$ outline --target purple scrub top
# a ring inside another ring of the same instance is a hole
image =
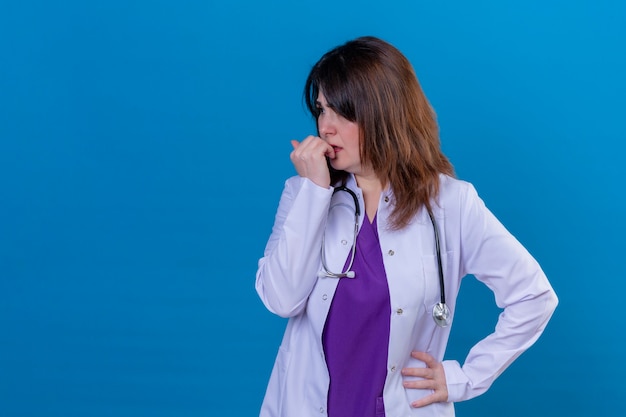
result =
[[[389,292],[376,223],[376,217],[371,224],[366,217],[357,236],[355,258],[351,270],[355,272],[355,278],[341,278],[334,295],[323,333],[323,345],[330,378],[327,409],[329,417],[385,417],[382,394],[387,372],[387,358],[391,309]],[[343,269],[348,267],[350,255]]]

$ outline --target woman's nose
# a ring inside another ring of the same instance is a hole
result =
[[[335,129],[334,125],[331,120],[330,120],[326,117],[320,117],[318,120],[318,128],[321,138],[325,138],[334,134],[336,130]]]

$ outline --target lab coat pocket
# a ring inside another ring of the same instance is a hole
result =
[[[432,310],[433,306],[440,301],[441,293],[437,255],[423,255],[422,258],[423,272],[422,276],[424,283],[424,289],[423,300],[425,311],[428,315]]]

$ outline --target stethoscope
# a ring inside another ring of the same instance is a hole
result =
[[[450,311],[445,301],[445,288],[443,270],[441,255],[439,229],[431,210],[427,209],[434,230],[435,244],[437,260],[440,289],[440,302],[433,306],[432,315],[433,319],[438,326],[443,327],[447,327],[450,323]],[[355,219],[352,246],[350,260],[348,264],[347,270],[337,273],[330,271],[327,266],[324,247],[324,236],[322,240],[321,259],[323,271],[318,274],[321,277],[344,278],[355,278],[355,273],[351,270],[354,261],[357,235],[358,235],[359,219],[361,213],[360,206],[357,195],[344,185],[334,188],[333,195],[340,191],[344,191],[351,195],[355,206]]]

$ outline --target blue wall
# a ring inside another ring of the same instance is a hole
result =
[[[439,116],[444,147],[460,177],[473,182],[490,208],[542,263],[562,301],[544,336],[506,372],[484,396],[457,406],[459,416],[621,415],[625,343],[622,301],[626,273],[623,238],[626,232],[622,153],[626,132],[626,5],[620,0],[542,1],[390,1],[386,2],[200,1],[26,1],[0,4],[0,415],[9,417],[160,416],[256,416],[285,323],[265,310],[254,292],[254,272],[269,233],[284,179],[294,173],[289,161],[290,141],[315,131],[301,103],[301,89],[308,70],[324,51],[357,35],[372,34],[391,41],[408,56]],[[489,292],[469,278],[464,286],[448,356],[462,360],[468,348],[494,326],[496,312]]]

